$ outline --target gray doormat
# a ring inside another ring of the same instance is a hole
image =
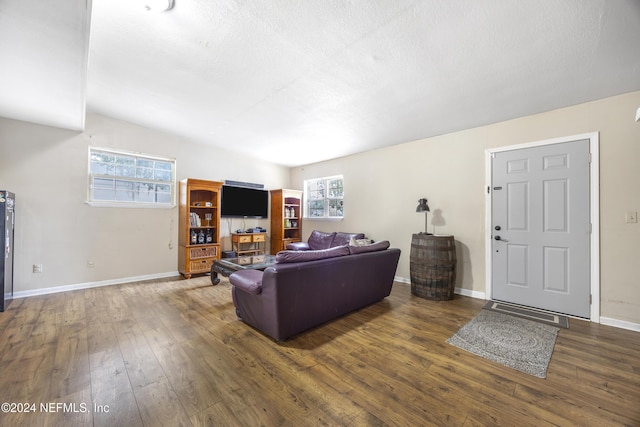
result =
[[[567,316],[526,307],[518,306],[496,301],[488,301],[483,308],[485,309],[515,316],[530,320],[541,322],[550,325],[568,329],[569,327],[569,320]]]
[[[528,320],[490,310],[483,309],[479,314],[465,325],[453,336],[445,342],[464,350],[522,372],[541,378],[546,378],[546,372],[555,344],[556,338],[559,328],[541,323]]]

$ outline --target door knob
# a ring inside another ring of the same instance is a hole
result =
[[[502,240],[501,239],[501,236],[495,236],[495,238],[494,239],[498,241]]]
[[[496,227],[495,225],[495,230],[499,231],[500,229],[501,231],[501,228],[498,224]]]

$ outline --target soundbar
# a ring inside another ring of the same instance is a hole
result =
[[[225,180],[225,185],[240,187],[259,189],[264,189],[264,184],[250,183],[246,182],[242,182],[229,180]]]

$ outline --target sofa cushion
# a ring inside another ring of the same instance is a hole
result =
[[[250,269],[248,270],[242,270],[234,272],[229,276],[229,280],[232,285],[250,294],[256,295],[261,293],[262,287],[262,281],[263,271]]]
[[[299,250],[297,251],[305,250],[309,250],[310,248],[307,242],[293,242],[295,243],[290,243],[286,245],[286,249],[289,250]]]
[[[336,234],[336,232],[328,233],[314,230],[311,234],[308,240],[308,245],[311,250],[319,250],[331,248]]]
[[[350,244],[349,243],[352,238],[358,239],[362,239],[365,237],[363,233],[353,233],[337,232],[333,240],[332,246],[338,246]]]
[[[326,249],[302,251],[289,250],[281,251],[276,254],[276,263],[293,263],[310,261],[349,255],[349,247],[345,245],[346,246],[339,246]]]
[[[368,245],[358,246],[348,246],[350,254],[356,254],[368,252],[380,251],[388,249],[390,245],[389,241],[385,240],[381,241]]]

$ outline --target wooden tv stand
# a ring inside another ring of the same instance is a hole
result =
[[[261,232],[257,233],[231,233],[233,250],[236,251],[238,257],[249,255],[261,255],[265,254],[266,246],[266,232]]]

